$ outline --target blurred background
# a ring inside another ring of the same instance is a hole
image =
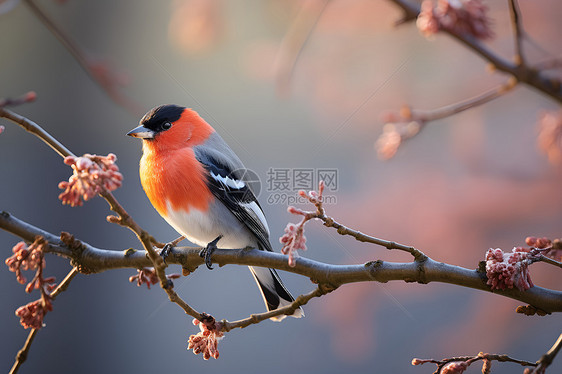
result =
[[[175,103],[194,108],[211,123],[262,182],[260,200],[268,218],[275,248],[287,222],[297,220],[286,212],[288,197],[295,196],[299,186],[274,187],[276,172],[304,170],[336,170],[338,184],[326,193],[332,197],[327,212],[342,223],[375,236],[416,246],[436,260],[475,269],[488,248],[522,246],[527,235],[560,238],[562,220],[561,165],[552,164],[537,146],[537,123],[541,112],[558,110],[557,103],[523,86],[487,105],[429,124],[418,136],[404,144],[390,161],[379,160],[374,146],[384,124],[380,116],[407,103],[417,109],[433,109],[474,96],[505,81],[506,76],[486,72],[486,63],[444,34],[427,41],[412,23],[394,27],[402,13],[388,1],[191,0],[55,1],[42,0],[35,2],[81,50],[98,75],[107,78],[106,90],[90,78],[73,57],[24,2],[0,1],[0,97],[15,97],[33,89],[38,101],[13,109],[40,124],[75,153],[116,154],[125,184],[114,194],[141,226],[163,242],[178,236],[155,212],[142,190],[138,175],[141,142],[125,136],[147,110],[163,103]],[[20,372],[97,373],[165,372],[232,373],[340,372],[431,373],[435,366],[413,367],[411,358],[442,358],[490,351],[535,362],[560,335],[562,316],[528,317],[516,314],[517,301],[445,284],[418,285],[401,282],[346,285],[305,307],[306,319],[270,322],[231,332],[219,343],[220,359],[207,361],[186,351],[188,337],[199,330],[157,287],[148,290],[127,282],[133,268],[77,277],[55,302]],[[3,119],[5,130],[0,136],[0,209],[56,235],[64,230],[97,247],[119,250],[139,245],[129,231],[106,222],[107,204],[99,197],[76,209],[61,205],[57,183],[68,178],[71,171],[48,146]],[[229,266],[211,271],[202,269],[175,282],[177,292],[198,310],[232,321],[265,310],[256,285],[246,267]],[[411,261],[409,256],[344,238],[314,222],[307,225],[307,257],[340,265],[374,260]],[[561,55],[562,3],[555,0],[520,0],[524,26],[534,42],[524,44],[531,62]],[[13,310],[39,297],[26,294],[7,267],[0,268],[0,371],[7,373],[29,332],[20,326]],[[514,55],[507,1],[489,2],[495,37],[486,44],[506,59]],[[539,262],[530,268],[535,285],[559,289],[560,271]],[[309,292],[314,285],[302,277],[282,272],[281,276],[294,295]],[[315,26],[296,59],[290,34],[307,35],[294,24],[298,19]],[[61,280],[71,267],[66,260],[49,255],[45,274]],[[1,230],[0,245],[6,259],[18,238]],[[523,372],[519,365],[493,363],[493,373]],[[562,356],[547,372],[562,372]]]

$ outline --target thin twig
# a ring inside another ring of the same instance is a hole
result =
[[[509,92],[516,87],[516,80],[509,80],[509,81],[499,86],[481,94],[466,100],[453,104],[432,110],[428,111],[424,111],[418,110],[412,111],[412,119],[425,123],[445,118],[472,108],[482,105],[502,96]]]
[[[32,329],[29,333],[25,343],[23,347],[17,353],[15,362],[10,371],[9,374],[13,374],[17,373],[19,369],[26,359],[34,339],[38,331],[37,329]]]
[[[43,10],[32,0],[24,0],[25,3],[33,13],[70,53],[88,75],[93,78],[92,74],[88,67],[89,63],[88,60],[77,45],[61,30],[55,22],[51,20]]]
[[[289,212],[304,217],[299,225],[304,231],[304,224],[313,219],[318,219],[324,222],[324,226],[328,227],[335,228],[340,235],[348,235],[353,237],[360,242],[366,242],[382,246],[390,250],[395,249],[406,251],[413,255],[417,262],[425,260],[427,256],[412,246],[403,245],[395,242],[377,238],[363,233],[340,224],[331,217],[327,215],[323,203],[323,193],[325,186],[324,181],[320,181],[318,191],[312,191],[307,194],[305,191],[299,191],[299,195],[305,198],[316,207],[316,211],[306,211],[290,207]]]
[[[185,239],[187,239],[183,236],[181,236],[171,242],[169,244],[173,247],[177,246],[179,243]]]
[[[0,108],[0,117],[8,119],[17,124],[27,131],[37,136],[54,150],[62,157],[71,156],[75,155],[62,144],[39,126],[38,124],[28,119],[5,108]]]
[[[79,272],[77,268],[73,266],[73,268],[66,276],[60,284],[52,291],[50,295],[53,300],[61,293],[65,291],[66,291],[72,280]]]
[[[188,305],[173,289],[173,282],[166,277],[165,269],[167,265],[153,247],[153,242],[152,237],[135,222],[110,192],[104,189],[100,194],[108,203],[112,211],[118,214],[118,217],[110,216],[109,222],[117,223],[128,228],[135,233],[138,239],[142,244],[151,262],[160,281],[161,288],[164,289],[168,296],[170,301],[175,303],[183,309],[185,313],[199,320],[203,319],[203,315]]]
[[[294,300],[291,304],[274,310],[258,314],[253,314],[249,317],[241,320],[230,322],[224,320],[222,321],[223,331],[227,332],[235,328],[244,328],[254,324],[256,324],[265,320],[282,315],[291,315],[300,307],[308,303],[313,298],[322,296],[334,290],[335,288],[325,285],[319,284],[316,289],[307,294],[301,295]]]
[[[349,235],[361,242],[366,242],[382,246],[390,250],[396,249],[408,252],[413,255],[416,260],[421,261],[427,258],[425,254],[414,247],[374,237],[353,229],[347,227],[337,222],[331,217],[324,214],[318,218],[323,221],[325,226],[335,228],[340,235]]]
[[[298,60],[305,46],[316,26],[320,18],[329,2],[329,0],[310,0],[304,2],[283,39],[277,55],[275,66],[277,86],[279,91],[283,93],[287,91],[290,80]]]
[[[562,68],[562,58],[551,58],[534,64],[534,68],[538,70],[547,70],[558,69]]]
[[[512,362],[518,364],[522,366],[534,366],[537,364],[534,362],[523,360],[518,359],[505,355],[491,354],[487,354],[489,355],[486,355],[489,359],[498,361],[499,362]]]
[[[10,106],[18,106],[24,104],[29,103],[35,100],[36,98],[36,93],[32,91],[29,91],[29,92],[14,99],[10,98],[4,98],[0,99],[0,108]]]
[[[526,65],[526,60],[523,51],[523,45],[522,45],[524,33],[523,32],[519,7],[517,0],[509,0],[509,7],[512,26],[514,34],[515,54],[515,63],[518,65]]]
[[[558,338],[549,351],[540,358],[537,362],[538,365],[532,373],[544,373],[544,371],[553,361],[556,356],[562,348],[562,334],[560,334]]]
[[[517,86],[517,82],[513,77],[505,83],[495,88],[469,99],[453,104],[436,109],[423,111],[419,110],[414,110],[406,106],[401,109],[398,116],[388,120],[386,125],[391,131],[384,131],[379,137],[376,143],[377,151],[382,159],[392,158],[400,146],[406,141],[413,138],[431,122],[437,120],[449,117],[469,109],[482,105],[502,96],[509,92]],[[397,142],[395,136],[399,136]]]
[[[138,104],[132,101],[118,91],[116,87],[116,77],[110,75],[109,69],[95,69],[94,65],[81,49],[33,0],[23,0],[24,2],[32,12],[57,39],[67,50],[78,63],[83,70],[94,82],[100,86],[113,101],[127,110],[133,115],[138,116],[144,111]]]
[[[489,354],[480,352],[477,356],[462,356],[446,358],[441,360],[429,359],[415,359],[411,362],[415,365],[421,365],[427,363],[432,363],[437,365],[437,369],[434,373],[441,373],[443,368],[448,364],[454,362],[464,362],[468,365],[470,365],[477,361],[481,360],[485,360],[503,362],[510,362],[518,364],[522,366],[527,366],[536,367],[537,363],[519,359],[513,358],[507,355],[499,354]]]
[[[23,347],[18,351],[14,364],[11,369],[9,374],[15,374],[19,369],[26,359],[34,339],[39,329],[32,329],[29,333],[25,343]],[[53,300],[61,293],[65,291],[68,287],[74,276],[78,274],[78,270],[75,266],[67,275],[59,285],[51,292],[50,296]]]
[[[545,256],[541,254],[539,257],[538,261],[540,261],[562,268],[562,262],[560,262]]]

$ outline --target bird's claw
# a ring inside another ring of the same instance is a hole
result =
[[[166,263],[166,259],[169,255],[174,246],[174,244],[172,243],[166,243],[162,249],[160,253],[160,255],[165,263]]]
[[[208,245],[207,247],[203,249],[199,252],[199,256],[205,259],[205,264],[209,270],[213,270],[211,258],[212,253],[214,250],[214,248],[210,248]]]
[[[213,252],[217,249],[217,245],[218,241],[222,238],[222,234],[214,240],[208,243],[206,247],[199,252],[199,256],[205,259],[205,264],[209,270],[213,270],[211,257]]]
[[[166,283],[164,287],[166,289],[172,289],[174,286],[174,284],[172,280],[171,279],[167,279]]]

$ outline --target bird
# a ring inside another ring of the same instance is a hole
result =
[[[212,269],[211,255],[214,249],[235,249],[251,247],[266,251],[273,251],[269,238],[270,232],[264,213],[247,179],[247,170],[240,159],[215,130],[195,110],[174,104],[156,106],[146,113],[140,121],[139,125],[126,134],[142,140],[142,155],[139,169],[141,184],[152,205],[168,224],[191,242],[204,248],[200,253],[208,268]],[[286,288],[275,269],[249,266],[250,270],[260,290],[268,311],[291,304],[295,299]],[[297,318],[305,316],[303,310],[299,306],[291,316]],[[270,318],[275,321],[282,321],[286,314]]]

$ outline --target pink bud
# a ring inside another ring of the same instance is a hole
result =
[[[37,96],[35,92],[34,91],[30,91],[24,95],[24,101],[26,102],[30,102],[35,101]]]
[[[90,168],[91,166],[92,168],[93,163],[90,159],[83,157],[78,157],[76,161],[76,166],[78,169],[79,170],[85,170]]]
[[[74,165],[76,161],[75,162],[75,157],[73,156],[66,156],[64,159],[64,163],[68,165]]]
[[[465,362],[458,361],[454,361],[449,363],[442,368],[441,373],[444,374],[460,374],[464,372],[466,370],[469,365]]]

